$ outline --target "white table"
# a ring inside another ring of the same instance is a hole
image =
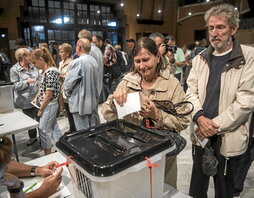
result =
[[[25,164],[33,165],[37,166],[41,166],[45,165],[49,162],[53,161],[57,161],[58,163],[62,163],[66,161],[66,158],[58,152],[48,155],[26,162]],[[64,167],[63,165],[62,180],[62,182],[68,189],[71,193],[71,195],[67,196],[64,197],[69,198],[74,198],[72,185],[69,172],[65,165]],[[28,187],[37,182],[37,183],[42,182],[44,178],[42,177],[28,177],[26,178],[21,178],[20,181],[21,179],[24,183],[24,187]],[[2,188],[1,190],[0,188],[0,198],[9,198],[8,193],[6,188]]]
[[[60,164],[61,163],[66,162],[66,158],[58,152],[55,152],[55,153],[32,160],[25,163],[26,164],[40,166],[46,165],[47,163],[52,161],[56,161]],[[71,195],[66,197],[70,198],[74,198],[73,193],[73,188],[72,186],[69,172],[66,166],[63,166],[62,181],[62,182],[68,189],[71,193]],[[39,182],[43,180],[45,178],[41,177],[33,177],[31,178],[24,178],[20,179],[24,182],[24,186],[30,186],[36,182]]]
[[[4,136],[5,135],[12,135],[13,144],[14,146],[14,150],[17,162],[18,160],[19,162],[17,147],[16,145],[15,134],[22,132],[26,130],[32,129],[37,127],[38,126],[38,122],[35,120],[24,114],[23,112],[19,111],[12,111],[14,112],[2,113],[0,115],[0,135]]]

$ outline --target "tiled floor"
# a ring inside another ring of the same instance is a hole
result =
[[[191,151],[191,144],[189,140],[189,137],[188,130],[184,130],[181,134],[185,137],[188,142],[186,147],[178,156],[178,190],[186,194],[188,194],[189,187],[190,183],[191,170],[192,166]],[[38,157],[43,156],[43,152],[40,149],[38,141],[33,145],[28,147],[26,145],[27,140],[28,142],[28,137],[27,132],[23,132],[16,135],[16,138],[19,152],[20,160],[21,162],[25,162]],[[254,196],[254,165],[252,165],[250,169],[247,177],[245,183],[245,188],[243,193],[242,194],[241,198],[253,198]],[[68,131],[69,127],[68,126],[67,118],[63,117],[59,118],[58,119],[58,123],[63,133],[67,131]],[[212,181],[211,179],[208,195],[209,193],[209,198],[213,198],[214,195]]]

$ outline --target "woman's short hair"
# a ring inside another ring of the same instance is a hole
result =
[[[141,38],[137,41],[133,51],[133,57],[137,56],[137,55],[141,50],[142,49],[146,49],[152,54],[155,56],[158,56],[159,52],[156,44],[155,41],[150,38],[146,37],[143,37]],[[162,66],[162,61],[160,58],[160,61],[157,66],[156,70],[159,74],[159,72],[162,68],[163,64]],[[134,70],[135,72],[135,69]]]
[[[25,55],[29,55],[30,53],[30,51],[26,48],[18,48],[15,52],[15,57],[17,61],[20,61],[23,57]]]
[[[68,57],[71,57],[73,53],[72,46],[71,45],[67,43],[64,43],[59,46],[59,50],[61,50],[61,49],[66,53],[68,54]]]
[[[214,6],[207,11],[206,12],[204,16],[205,21],[208,26],[208,21],[211,16],[217,16],[223,13],[226,14],[227,19],[229,24],[231,28],[235,27],[239,27],[239,23],[240,21],[239,17],[239,13],[237,9],[235,9],[235,7],[229,4],[219,4],[221,5]]]
[[[0,136],[0,169],[4,168],[9,162],[11,158],[12,152],[12,143],[10,139],[8,137],[4,136]]]

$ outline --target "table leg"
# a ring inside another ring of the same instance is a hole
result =
[[[18,152],[16,143],[15,136],[16,135],[12,134],[12,138],[13,142],[14,150],[16,158],[16,161],[19,162]]]

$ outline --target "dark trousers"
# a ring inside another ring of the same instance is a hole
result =
[[[39,119],[37,115],[38,110],[36,109],[38,108],[31,108],[27,109],[22,109],[23,113],[30,117],[31,118],[36,120],[39,121]],[[37,129],[36,128],[28,130],[29,137],[30,139],[32,138],[36,138],[37,136]]]
[[[239,157],[235,157],[229,158],[226,163],[225,157],[220,154],[220,147],[221,143],[220,136],[216,136],[215,142],[213,140],[211,145],[214,149],[214,154],[218,160],[218,170],[217,174],[213,178],[214,182],[215,198],[233,198],[234,194],[234,183],[235,173],[237,165],[237,161],[239,160]],[[207,198],[207,194],[209,183],[209,176],[204,175],[202,168],[202,162],[203,150],[201,147],[193,145],[192,148],[193,165],[192,172],[190,188],[189,193],[191,197],[198,198]],[[224,176],[224,170],[226,174]]]
[[[64,103],[64,106],[67,113],[67,116],[70,127],[70,131],[76,131],[76,129],[74,121],[73,114],[71,113],[70,112],[68,103]]]
[[[239,158],[237,169],[236,167],[236,172],[234,182],[235,187],[234,190],[234,196],[239,196],[242,191],[243,191],[245,178],[246,178],[248,171],[254,159],[254,139],[252,136],[250,139],[250,143],[246,152],[240,160]]]

